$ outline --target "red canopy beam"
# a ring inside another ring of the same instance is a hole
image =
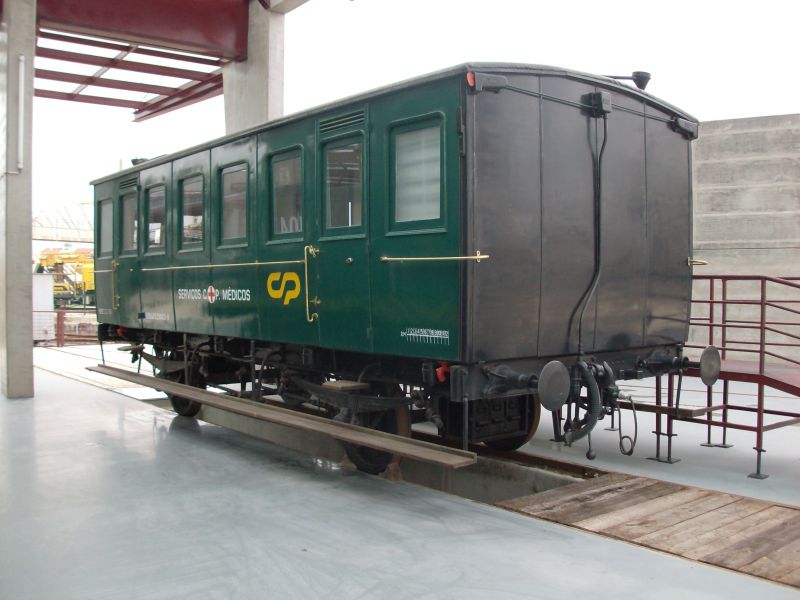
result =
[[[177,49],[235,60],[244,60],[247,56],[248,0],[138,0],[134,2],[112,2],[108,0],[37,0],[38,24],[42,27],[127,41],[138,44],[146,44]]]
[[[36,78],[69,83],[74,83],[80,85],[103,87],[128,91],[154,94],[159,95],[169,95],[175,92],[176,88],[164,86],[111,79],[101,78],[97,78],[92,75],[81,75],[41,69],[35,69],[34,75]]]
[[[206,72],[197,71],[131,61],[65,51],[48,48],[37,47],[36,56],[69,62],[87,64],[102,67],[118,69],[199,81],[206,80],[212,75]]]
[[[93,104],[98,104],[110,106],[137,109],[142,108],[146,103],[139,101],[128,100],[86,95],[80,94],[76,95],[71,93],[60,92],[48,90],[35,89],[34,96],[44,98],[72,101]]]
[[[136,109],[134,115],[134,121],[139,122],[219,95],[223,93],[223,84],[221,72],[215,72],[212,78],[202,82],[190,82],[175,90],[169,96],[152,99]]]
[[[202,57],[194,55],[147,48],[132,47],[131,45],[121,42],[115,42],[68,35],[55,32],[38,30],[37,35],[39,38],[71,43],[86,46],[121,51],[129,50],[131,53],[162,58],[182,61],[216,67],[222,67],[227,61],[215,58]]]

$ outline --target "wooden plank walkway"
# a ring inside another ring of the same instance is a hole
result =
[[[738,571],[800,588],[800,508],[636,476],[613,473],[536,494],[499,502],[498,506],[517,512],[616,538],[690,559]]]

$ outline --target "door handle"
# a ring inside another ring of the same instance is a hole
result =
[[[709,264],[709,262],[705,260],[700,259],[696,259],[692,257],[688,257],[687,260],[687,265],[690,266],[704,266]]]
[[[303,259],[304,269],[305,291],[305,298],[306,316],[307,322],[312,323],[318,320],[318,313],[310,311],[310,305],[312,301],[309,298],[308,275],[308,256],[317,257],[320,250],[312,245],[306,245],[304,248],[304,255]],[[316,308],[321,303],[317,297],[312,300]]]
[[[118,288],[117,275],[119,264],[119,260],[112,260],[111,265],[111,281],[112,303],[112,309],[115,310],[119,309],[120,305],[120,296]]]

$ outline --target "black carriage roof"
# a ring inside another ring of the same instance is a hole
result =
[[[495,62],[470,62],[370,90],[317,106],[270,121],[169,154],[160,156],[146,161],[124,170],[91,181],[91,186],[141,171],[145,169],[224,144],[234,140],[317,114],[328,112],[376,97],[411,88],[430,82],[466,73],[470,71],[490,71],[494,73],[513,73],[560,77],[598,85],[625,93],[654,107],[665,111],[675,116],[698,123],[697,119],[684,111],[654,96],[612,78],[552,66]]]

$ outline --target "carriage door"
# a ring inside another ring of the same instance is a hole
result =
[[[100,323],[116,323],[115,294],[114,283],[112,279],[112,272],[116,270],[116,259],[114,255],[114,182],[105,182],[95,185],[95,226],[94,230],[95,238],[95,281],[97,318]]]
[[[320,196],[320,211],[316,229],[315,257],[308,260],[314,264],[317,277],[317,293],[310,300],[312,310],[318,314],[320,342],[322,346],[357,351],[372,351],[372,334],[370,316],[368,245],[367,240],[369,214],[368,197],[368,145],[366,133],[366,110],[358,110],[318,121],[318,188]]]
[[[257,210],[259,226],[256,230],[258,259],[264,266],[258,267],[262,293],[258,296],[261,338],[273,341],[315,346],[319,344],[317,308],[309,302],[317,295],[316,276],[316,259],[308,251],[318,245],[316,229],[317,217],[315,205],[317,187],[315,169],[316,125],[312,119],[295,121],[263,132],[258,135],[258,197]]]
[[[101,184],[96,189],[99,230],[96,235],[96,295],[98,317],[101,322],[136,328],[141,328],[139,280],[139,257],[140,229],[138,175],[120,181]]]
[[[456,81],[444,80],[416,89],[413,94],[392,95],[376,100],[372,107],[371,120],[373,142],[371,191],[372,204],[371,245],[372,322],[375,331],[374,353],[452,360],[460,356],[461,312],[461,280],[468,260],[464,260],[460,235],[460,162],[458,121],[459,87]]]
[[[117,269],[115,275],[119,324],[129,327],[138,328],[142,327],[141,318],[140,276],[141,218],[138,174],[120,182],[119,199],[118,248]]]
[[[140,175],[141,201],[141,266],[140,272],[142,325],[145,329],[174,330],[174,317],[171,260],[169,250],[174,236],[168,235],[168,225],[169,207],[173,205],[170,189],[171,181],[171,163],[166,163],[142,171]]]
[[[208,295],[209,306],[213,317],[215,334],[243,338],[253,338],[258,336],[259,321],[256,306],[256,296],[261,287],[256,269],[251,265],[254,261],[253,248],[254,229],[252,209],[252,191],[255,187],[255,137],[245,137],[211,149],[211,176],[210,195],[212,213],[210,239],[212,265]],[[244,266],[223,266],[219,265],[248,265]]]

